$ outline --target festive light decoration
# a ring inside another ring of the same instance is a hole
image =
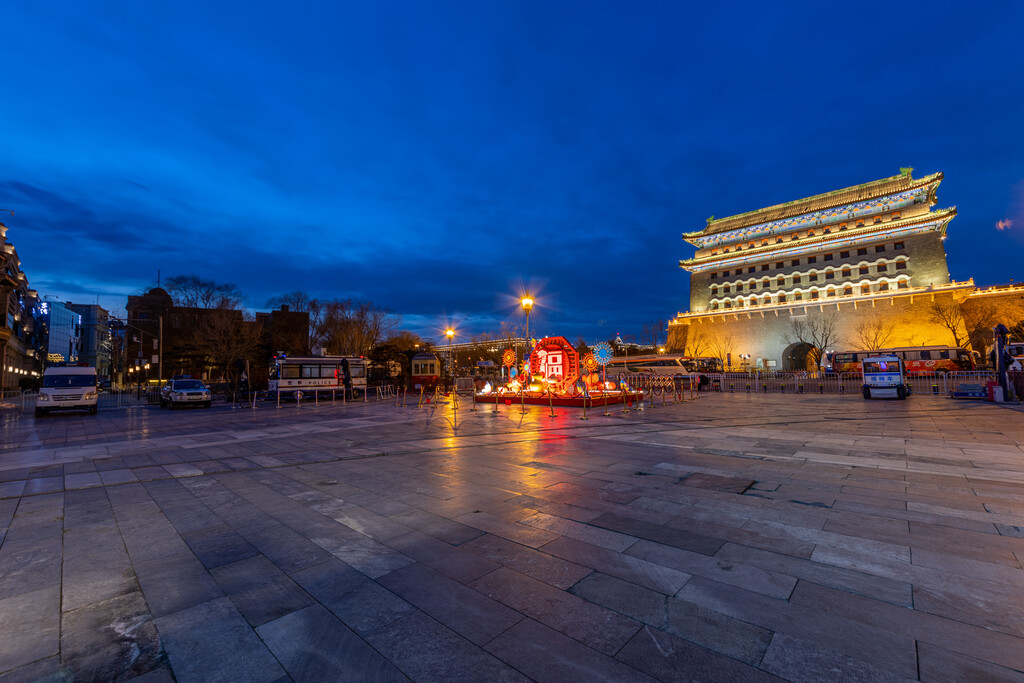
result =
[[[515,365],[516,359],[516,355],[514,349],[507,349],[503,352],[502,359],[502,364],[505,366],[510,368]]]
[[[601,342],[593,347],[593,353],[598,364],[602,366],[606,365],[613,359],[613,350],[607,342]]]
[[[594,353],[589,353],[582,359],[581,364],[584,370],[585,370],[589,373],[596,371],[599,365]]]
[[[530,357],[530,367],[541,377],[546,379],[550,389],[556,393],[563,393],[573,385],[579,375],[579,357],[575,349],[565,337],[548,337],[538,341],[533,350]]]

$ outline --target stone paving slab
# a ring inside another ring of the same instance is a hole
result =
[[[916,396],[905,402],[863,401],[857,396],[715,394],[682,403],[580,419],[579,410],[511,407],[473,411],[447,403],[420,408],[373,402],[171,412],[145,407],[34,419],[29,412],[0,411],[0,679],[288,680],[541,681],[592,680],[1024,680],[1024,488],[1024,416],[1017,408]]]

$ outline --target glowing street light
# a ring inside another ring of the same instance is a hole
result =
[[[526,334],[527,352],[529,355],[531,346],[530,342],[529,325],[529,315],[534,303],[533,298],[528,294],[527,294],[521,298],[520,302],[526,316]]]
[[[446,329],[445,333],[448,339],[448,370],[450,379],[453,379],[452,364],[452,350],[451,348],[452,340],[455,335],[455,330],[450,327]]]

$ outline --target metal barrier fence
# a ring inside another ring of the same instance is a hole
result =
[[[774,373],[732,373],[706,374],[709,380],[708,385],[699,387],[701,392],[709,390],[734,393],[816,394],[861,394],[862,377],[855,373],[834,374],[830,373],[778,372]],[[988,382],[997,381],[996,373],[992,371],[975,371],[948,373],[922,373],[907,376],[913,394],[947,395],[963,384],[978,384],[984,387]],[[628,385],[633,388],[646,391],[671,388],[675,390],[689,391],[689,384],[685,378],[637,374],[629,376]],[[1011,373],[1011,386],[1015,375],[1024,373]]]

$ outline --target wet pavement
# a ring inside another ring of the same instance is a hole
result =
[[[854,396],[714,394],[684,403],[658,401],[640,411],[573,409],[459,404],[402,407],[393,402],[170,411],[141,407],[33,418],[31,412],[0,409],[0,680],[326,680],[1024,680],[1024,415],[1011,407],[925,396],[903,401],[866,401]]]

